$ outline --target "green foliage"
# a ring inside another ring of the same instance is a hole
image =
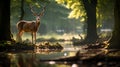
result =
[[[68,18],[71,18],[80,19],[81,21],[85,21],[85,16],[86,16],[83,4],[82,5],[82,0],[55,0],[57,3],[62,5],[69,9],[71,9],[71,11],[68,16]],[[96,15],[97,13],[97,17],[98,23],[97,22],[98,26],[100,25],[101,26],[103,21],[107,19],[112,19],[113,17],[113,12],[114,8],[113,10],[114,5],[113,7],[114,3],[114,0],[110,1],[112,0],[103,0],[105,1],[101,0],[96,0],[98,1],[97,6],[96,10],[97,9]],[[91,2],[91,0],[87,0],[89,1],[90,4]]]
[[[101,1],[103,0],[98,0],[97,9],[96,7],[97,11],[97,14],[96,12],[97,16],[97,27],[108,28],[112,28],[113,27],[114,15],[114,0],[110,1],[111,0],[107,0]]]
[[[100,15],[102,20],[105,19],[109,19],[113,18],[114,12],[114,0],[110,1],[112,0],[107,0],[101,1],[103,0],[98,0],[97,9],[97,17],[99,13]]]
[[[85,15],[84,7],[82,6],[82,2],[79,0],[56,0],[57,3],[60,4],[64,5],[66,8],[71,9],[71,13],[70,11],[68,18],[72,18],[79,19],[83,19]],[[82,17],[83,18],[81,18],[81,17]]]
[[[68,14],[70,11],[69,9],[62,7],[64,6],[59,5],[53,0],[44,0],[46,1],[42,0],[34,0],[36,1],[32,0],[25,0],[24,5],[24,13],[25,11],[23,19],[26,20],[35,20],[35,18],[32,13],[30,9],[29,4],[33,5],[33,8],[36,13],[40,13],[44,5],[45,6],[46,6],[45,12],[43,16],[41,18],[41,23],[40,28],[38,32],[40,32],[44,30],[44,31],[48,31],[45,33],[50,32],[56,32],[57,29],[61,29],[66,31],[65,32],[75,31],[74,30],[75,28],[80,25],[79,20],[70,19],[70,20],[67,18]],[[11,21],[10,19],[11,23],[13,32],[15,31],[16,23],[18,22],[20,15],[21,11],[20,13],[20,6],[21,8],[20,2],[21,4],[20,0],[19,1],[15,0],[16,1],[12,0],[11,3]],[[16,5],[13,4],[15,3]],[[17,10],[14,10],[15,9]],[[72,23],[73,22],[75,23]]]
[[[43,30],[48,31],[45,33],[50,32],[54,32],[58,29],[66,30],[64,31],[67,32],[75,31],[75,30],[77,27],[82,25],[81,23],[77,23],[81,21],[82,22],[86,20],[86,15],[83,4],[82,5],[82,0],[25,0],[24,7],[25,14],[23,19],[26,20],[34,20],[35,18],[32,14],[30,10],[29,4],[33,5],[34,9],[35,12],[38,13],[41,11],[43,6],[46,6],[45,12],[43,16],[41,18],[41,22],[43,26],[44,24],[44,27],[40,25],[40,29],[39,29],[40,31],[39,32]],[[110,23],[108,20],[113,19],[113,4],[114,6],[113,2],[115,1],[103,0],[105,1],[98,0],[97,9],[97,27],[102,27],[103,25],[102,21],[106,21]],[[20,11],[21,3],[20,5],[21,1],[22,0],[11,0],[11,14],[10,19],[11,19],[10,21],[13,29],[11,30],[14,30],[16,26],[16,24],[18,21],[20,17],[21,12]],[[106,25],[108,25],[107,23]],[[60,4],[62,5],[59,5]]]
[[[11,0],[10,11],[11,14],[10,18],[11,20],[9,21],[13,24],[10,25],[14,25],[13,21],[14,22],[17,22],[18,18],[19,20],[20,14],[19,16],[20,12],[20,0]],[[16,19],[13,18],[16,17]]]

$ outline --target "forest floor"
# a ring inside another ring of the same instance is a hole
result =
[[[105,47],[103,43],[101,48],[101,46],[100,46],[101,44],[89,44],[91,45],[86,45],[86,47],[82,48],[87,51],[81,53],[81,52],[82,51],[78,50],[75,55],[71,57],[72,56],[65,57],[61,57],[53,59],[45,60],[43,60],[39,59],[39,60],[44,62],[49,61],[53,60],[51,61],[61,62],[65,62],[63,61],[69,62],[66,64],[70,65],[74,63],[78,64],[79,66],[79,64],[86,65],[86,64],[88,65],[102,67],[120,67],[120,49],[112,49],[102,48]],[[58,43],[54,43],[54,44],[50,42],[43,42],[38,45],[40,46],[30,45],[29,43],[29,45],[26,43],[17,43],[8,41],[6,42],[0,42],[0,52],[3,53],[3,52],[6,53],[12,52],[13,54],[13,52],[17,53],[22,52],[28,50],[33,50],[37,48],[40,49],[48,49],[53,52],[55,51],[53,50],[63,50],[63,47]],[[0,55],[0,59],[3,58],[4,58],[4,57]],[[2,59],[0,65],[2,62],[3,61],[4,63],[4,60],[3,60]]]

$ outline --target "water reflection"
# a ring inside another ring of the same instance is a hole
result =
[[[74,56],[76,52],[76,51],[73,50],[75,49],[67,50],[74,47],[71,45],[69,45],[71,44],[67,42],[67,44],[63,44],[64,48],[64,50],[60,51],[62,50],[56,50],[42,49],[36,48],[35,50],[31,51],[27,51],[16,53],[0,53],[0,61],[1,59],[0,63],[0,67],[70,67],[72,66],[68,65],[66,61],[62,62],[64,61],[59,62],[53,61],[40,61],[43,60],[49,60],[57,58],[59,58],[64,57],[62,58],[69,56]],[[2,59],[3,58],[5,59]]]
[[[114,63],[115,62],[108,62],[106,61],[108,60],[104,61],[95,62],[95,60],[86,62],[83,62],[83,60],[78,60],[76,61],[72,60],[74,61],[70,60],[72,61],[60,60],[61,61],[51,60],[52,59],[60,58],[69,57],[67,56],[71,57],[76,55],[76,52],[74,51],[68,51],[54,52],[46,53],[44,52],[40,53],[36,53],[33,51],[29,52],[15,53],[0,53],[0,67],[97,67],[95,66],[99,67],[97,66],[102,67],[107,67],[109,65],[109,67],[111,67],[110,64],[111,66],[111,63],[112,63],[112,65],[113,67],[113,64],[116,64],[116,62]],[[92,52],[91,50],[90,52]]]
[[[0,59],[3,58],[5,59],[3,60],[1,60],[0,63],[0,67],[67,67],[65,66],[70,67],[72,66],[67,65],[65,65],[67,64],[62,62],[58,63],[60,62],[50,61],[40,61],[44,59],[44,60],[47,59],[47,60],[53,58],[57,58],[63,56],[64,56],[64,52],[60,53],[56,54],[58,53],[53,53],[46,55],[48,54],[43,54],[29,53],[3,53],[0,55]],[[69,56],[69,52],[65,52],[68,53]],[[6,66],[7,65],[9,66]]]
[[[42,48],[42,50],[38,48],[34,49],[36,50],[31,51],[27,51],[16,53],[0,53],[0,59],[2,58],[6,58],[0,61],[0,67],[72,67],[70,66],[75,67],[75,66],[77,67],[78,65],[74,63],[73,65],[71,62],[70,60],[70,62],[66,61],[51,61],[51,59],[63,58],[67,57],[71,57],[76,55],[77,50],[81,50],[79,49],[83,50],[79,47],[75,47],[75,49],[72,45],[68,44],[68,45],[67,44],[63,45],[64,46],[64,50],[60,51],[62,50],[51,50],[47,49],[43,50]],[[50,60],[48,61],[40,61],[42,60]]]
[[[51,59],[54,59],[63,58],[72,57],[78,55],[80,56],[78,58],[83,55],[81,54],[83,53],[87,53],[85,54],[84,54],[83,58],[87,58],[88,57],[87,55],[91,56],[95,56],[94,55],[96,51],[97,50],[92,51],[94,50],[86,50],[82,48],[86,46],[81,47],[83,46],[77,47],[73,47],[73,46],[69,44],[65,44],[64,46],[63,44],[64,48],[63,50],[53,50],[45,49],[45,50],[37,48],[35,50],[31,51],[27,51],[16,53],[0,53],[0,67],[88,67],[93,66],[91,67],[101,66],[105,67],[106,63],[107,62],[85,62],[84,64],[82,60],[80,60],[74,61],[76,60],[66,61],[67,60],[57,61]],[[80,53],[81,55],[79,55]]]

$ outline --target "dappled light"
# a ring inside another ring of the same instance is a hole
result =
[[[75,18],[76,19],[83,18],[85,16],[85,12],[83,7],[79,7],[82,6],[82,2],[81,2],[78,0],[70,1],[72,0],[57,0],[55,1],[59,4],[61,4],[66,6],[66,8],[73,10],[69,13],[68,18]],[[82,21],[83,21],[84,20],[82,20]],[[80,20],[81,20],[81,19],[80,19]]]
[[[120,33],[120,26],[119,22],[120,4],[119,5],[120,0],[34,0],[36,1],[30,0],[9,0],[3,1],[1,0],[0,3],[0,32],[0,67],[120,67],[120,51],[119,47],[120,41],[119,43]]]

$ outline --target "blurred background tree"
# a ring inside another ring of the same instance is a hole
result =
[[[98,37],[99,32],[100,34],[101,29],[112,29],[113,25],[113,19],[114,21],[113,16],[113,9],[114,1],[104,0],[105,1],[97,0],[56,0],[57,3],[65,6],[66,8],[71,9],[71,11],[68,17],[69,18],[81,19],[79,20],[85,22],[83,28],[86,33],[87,31],[85,41],[88,42],[96,42],[96,41]]]
[[[110,43],[109,48],[116,49],[120,49],[120,45],[119,47],[120,43],[120,0],[115,0],[114,13],[115,22],[114,27],[112,35],[113,33],[113,35],[110,41],[108,42]]]
[[[15,35],[17,31],[16,26],[16,24],[22,15],[23,12],[24,14],[24,15],[22,19],[27,20],[34,20],[35,18],[32,14],[29,6],[30,4],[34,6],[34,10],[37,12],[39,12],[43,9],[40,9],[44,6],[46,6],[46,8],[45,13],[43,17],[41,17],[41,24],[38,33],[42,35],[51,34],[51,33],[55,33],[59,35],[62,35],[68,33],[78,34],[82,34],[86,35],[86,36],[85,40],[89,42],[96,42],[97,38],[99,38],[98,34],[99,35],[102,32],[107,30],[104,29],[110,29],[110,31],[111,31],[113,27],[114,17],[113,19],[114,14],[113,13],[114,1],[104,0],[105,1],[97,0],[39,0],[24,0],[24,3],[23,2],[23,0],[11,0],[11,14],[10,19],[12,31]],[[22,7],[23,3],[24,4],[24,6]]]
[[[37,12],[39,12],[43,9],[40,9],[44,6],[46,6],[46,8],[45,13],[43,17],[41,17],[41,24],[38,32],[41,34],[54,33],[62,34],[65,33],[76,32],[75,29],[83,25],[81,24],[83,23],[78,23],[81,21],[74,19],[68,19],[67,17],[70,11],[69,9],[62,7],[64,6],[59,5],[53,0],[39,0],[41,1],[35,0],[36,1],[32,0],[25,0],[24,3],[24,7],[22,7],[22,10],[24,10],[24,17],[21,19],[28,20],[34,20],[35,17],[32,14],[30,10],[29,4],[32,4],[34,6],[34,10]],[[17,32],[16,28],[15,30],[16,24],[22,15],[22,13],[20,12],[22,12],[20,8],[21,8],[21,3],[22,3],[21,1],[23,0],[11,0],[11,22],[12,30],[15,34]]]

